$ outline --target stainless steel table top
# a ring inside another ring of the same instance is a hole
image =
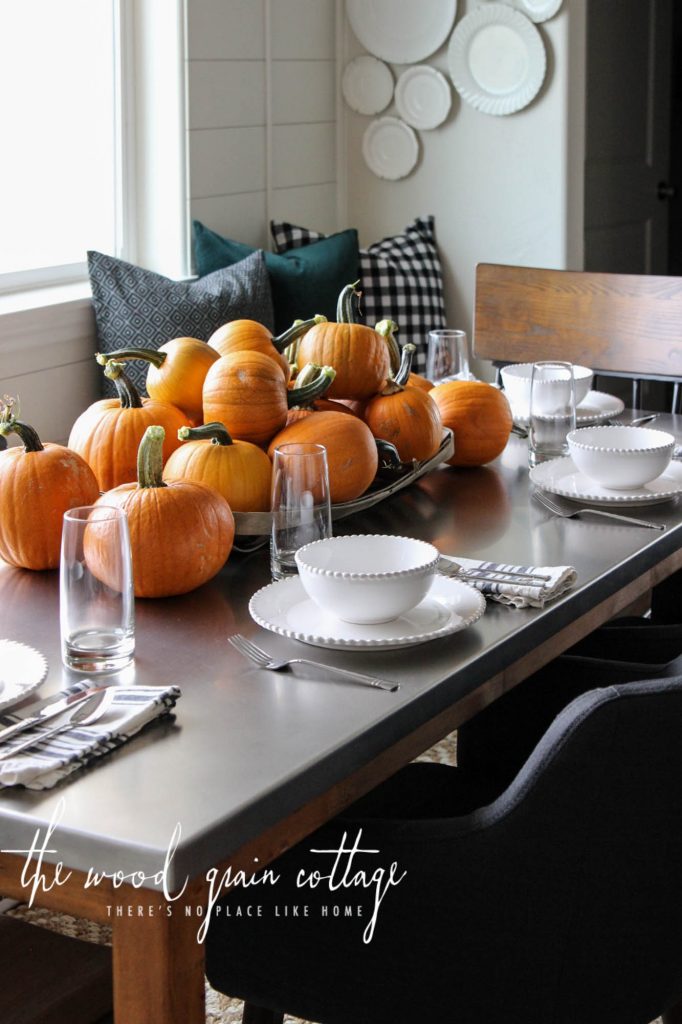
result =
[[[432,541],[443,553],[523,564],[576,566],[578,586],[543,610],[516,610],[489,602],[485,617],[465,632],[414,648],[390,652],[335,652],[303,646],[260,630],[250,619],[246,605],[254,590],[270,581],[267,547],[251,555],[233,555],[217,578],[188,596],[137,603],[137,652],[134,668],[114,679],[154,684],[176,683],[183,690],[174,719],[156,724],[112,755],[53,790],[38,793],[19,788],[0,790],[0,850],[26,848],[38,827],[49,823],[60,800],[65,806],[46,861],[62,860],[74,869],[160,871],[175,823],[183,830],[169,879],[172,885],[196,875],[343,778],[680,547],[682,540],[682,500],[634,510],[632,514],[666,524],[663,533],[600,521],[554,519],[529,497],[526,444],[515,437],[495,464],[475,470],[442,469],[369,512],[338,525],[346,532],[404,533]],[[31,573],[0,566],[0,635],[31,644],[46,654],[51,670],[40,692],[44,696],[82,677],[63,668],[60,662],[57,573]],[[237,631],[248,633],[279,657],[302,652],[321,661],[368,671],[402,682],[401,690],[392,695],[322,678],[305,679],[255,669],[231,648],[226,638]],[[682,435],[682,418],[661,417],[657,425]]]

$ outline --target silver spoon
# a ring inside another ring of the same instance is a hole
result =
[[[108,687],[86,699],[76,707],[66,720],[44,732],[32,735],[12,749],[3,750],[0,754],[0,761],[12,758],[33,746],[48,740],[61,733],[66,732],[76,727],[92,724],[105,714],[113,701],[115,687]]]

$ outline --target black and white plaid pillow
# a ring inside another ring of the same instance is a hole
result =
[[[441,265],[434,234],[434,216],[416,218],[401,234],[385,238],[360,251],[360,273],[362,294],[362,311],[365,322],[371,325],[388,317],[399,325],[398,341],[402,344],[411,341],[416,347],[413,369],[422,373],[426,364],[427,335],[430,330],[446,326]],[[318,241],[325,237],[321,233],[287,223],[271,221],[271,231],[277,252],[282,252]]]

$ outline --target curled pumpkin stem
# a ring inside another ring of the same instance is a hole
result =
[[[15,433],[23,443],[25,452],[38,452],[43,450],[43,446],[37,433],[33,427],[17,419],[19,411],[19,404],[18,400],[6,394],[0,402],[0,436],[7,437]]]
[[[336,375],[335,369],[330,366],[319,367],[314,364],[308,364],[300,373],[307,374],[309,365],[318,371],[313,377],[301,386],[298,386],[298,377],[296,382],[297,386],[289,390],[287,396],[287,403],[289,408],[304,408],[312,404],[314,400],[323,396],[329,389]]]
[[[401,360],[401,355],[400,348],[394,336],[399,329],[397,324],[393,321],[389,319],[384,319],[375,324],[375,331],[381,335],[385,339],[389,352],[391,374],[396,375],[399,371]]]
[[[125,372],[123,363],[112,360],[106,362],[104,366],[104,375],[115,384],[119,400],[122,408],[142,408],[142,400],[137,389]]]
[[[311,319],[305,320],[297,319],[288,330],[277,338],[273,338],[273,344],[278,351],[284,354],[286,359],[292,367],[296,364],[301,341],[307,331],[318,324],[327,322],[327,318],[320,314],[316,314]]]
[[[167,359],[167,353],[158,351],[153,349],[137,348],[131,348],[129,349],[120,349],[110,353],[96,353],[95,358],[99,365],[106,367],[111,362],[124,362],[132,360],[137,360],[146,361],[159,369]]]
[[[212,444],[217,444],[223,446],[228,446],[233,444],[233,440],[224,424],[216,421],[196,427],[183,426],[178,431],[178,438],[183,441],[206,440],[210,440]]]
[[[142,488],[158,488],[167,486],[162,479],[163,461],[163,445],[165,437],[165,429],[159,425],[152,425],[147,428],[138,448],[137,464],[138,486]]]
[[[354,304],[354,299],[359,303],[362,292],[358,290],[360,279],[344,287],[339,296],[337,306],[337,323],[356,323]]]

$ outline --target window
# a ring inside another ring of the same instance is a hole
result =
[[[120,4],[123,0],[0,0],[0,94],[3,98],[0,126],[0,290],[64,281],[85,275],[85,254],[88,247],[118,254],[122,253],[123,194],[120,85]]]

